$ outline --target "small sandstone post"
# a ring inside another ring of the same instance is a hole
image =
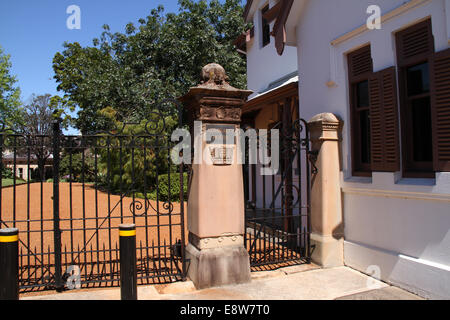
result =
[[[331,267],[343,265],[343,225],[339,174],[340,170],[339,151],[339,136],[341,125],[340,121],[333,113],[321,113],[310,119],[308,123],[312,147],[312,151],[317,153],[317,158],[315,164],[318,170],[317,174],[312,176],[311,191],[311,243],[314,247],[312,254],[312,261],[324,267]]]
[[[188,275],[198,289],[229,284],[250,282],[250,270],[248,253],[244,246],[244,197],[242,167],[237,161],[239,153],[239,137],[225,142],[225,134],[228,129],[234,131],[240,128],[241,114],[241,108],[252,91],[236,89],[228,84],[225,70],[220,65],[212,63],[202,69],[202,83],[190,89],[180,100],[188,111],[194,146],[194,154],[198,155],[201,159],[194,157],[188,202],[187,219],[187,225],[189,233],[189,242],[186,248],[186,258],[188,258]],[[206,130],[223,133],[223,141],[214,140],[207,137]],[[193,128],[196,120],[197,127]]]

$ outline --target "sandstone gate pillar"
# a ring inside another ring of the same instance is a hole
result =
[[[224,69],[219,64],[209,64],[202,69],[202,83],[190,89],[180,100],[189,113],[194,149],[194,157],[188,202],[187,219],[187,225],[189,233],[189,242],[186,248],[186,257],[188,261],[188,275],[198,289],[202,288],[250,281],[250,270],[248,253],[244,246],[244,234],[245,230],[244,215],[244,195],[242,165],[237,162],[240,152],[239,137],[230,141],[225,141],[225,134],[226,130],[240,129],[241,113],[241,108],[252,91],[236,89],[228,84]],[[206,131],[211,129],[224,134],[222,143],[218,140],[209,139],[206,135]],[[197,129],[193,128],[196,120]],[[201,157],[201,163],[196,163]]]
[[[313,117],[308,123],[310,133],[311,145],[311,150],[317,154],[317,158],[315,164],[318,170],[317,174],[312,176],[311,185],[311,243],[314,247],[312,254],[312,261],[324,267],[331,267],[343,265],[343,226],[340,183],[339,174],[340,170],[339,151],[339,136],[341,124],[338,118],[334,115],[330,113],[322,113]]]

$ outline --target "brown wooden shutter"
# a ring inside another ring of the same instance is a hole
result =
[[[431,18],[424,21],[397,33],[396,37],[396,41],[398,65],[401,67],[410,64],[413,60],[422,59],[427,59],[429,55],[434,52],[434,38],[432,32]]]
[[[380,73],[373,73],[369,79],[369,98],[370,110],[371,154],[371,165],[372,171],[383,171],[383,130],[382,107],[382,93],[380,77]]]
[[[434,169],[436,171],[450,171],[450,49],[433,54],[431,61],[431,102],[432,106],[431,110],[432,120],[433,149]]]
[[[371,135],[371,161],[372,171],[377,171],[392,172],[400,170],[398,112],[397,99],[396,76],[395,68],[391,67],[372,74],[369,78],[370,113]]]
[[[349,77],[352,82],[359,77],[367,74],[372,72],[373,68],[372,66],[371,49],[370,44],[364,47],[353,52],[348,54]]]

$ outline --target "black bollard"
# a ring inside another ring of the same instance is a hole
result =
[[[18,248],[18,228],[8,228],[6,229],[0,229],[0,300],[19,300],[19,280],[18,273],[19,269]]]
[[[119,227],[120,249],[120,276],[121,298],[123,300],[137,300],[137,277],[136,254],[136,228],[135,224],[121,224]]]

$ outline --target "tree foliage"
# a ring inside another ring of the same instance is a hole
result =
[[[14,177],[14,175],[12,169],[2,165],[3,164],[0,164],[1,168],[1,178],[4,179],[13,179]]]
[[[95,171],[94,156],[90,152],[86,152],[83,150],[76,150],[68,148],[64,148],[62,153],[61,158],[59,170],[61,177],[63,181],[82,182],[95,182]]]
[[[17,81],[16,77],[10,74],[10,70],[12,65],[10,61],[10,55],[4,54],[2,49],[0,46],[0,122],[4,124],[12,127],[21,120],[20,103],[20,88],[15,86]]]
[[[209,1],[180,0],[178,13],[165,13],[162,6],[152,10],[146,18],[139,19],[139,25],[127,24],[123,33],[112,33],[108,25],[103,26],[103,31],[99,38],[93,40],[93,45],[84,47],[77,43],[64,43],[64,49],[53,57],[53,67],[59,90],[64,92],[63,102],[78,106],[79,112],[74,124],[87,140],[91,133],[93,141],[86,142],[95,161],[93,168],[91,162],[89,166],[97,183],[114,193],[156,196],[156,185],[160,186],[158,194],[160,200],[176,200],[179,193],[179,182],[176,178],[176,167],[169,161],[170,133],[178,124],[174,104],[160,104],[163,100],[183,95],[193,86],[198,85],[201,68],[211,62],[219,63],[225,68],[233,86],[244,89],[246,85],[246,61],[235,49],[232,43],[235,38],[250,27],[242,19],[241,0]],[[71,154],[72,162],[75,166],[72,179],[79,181],[81,170],[85,170],[79,154]],[[70,157],[66,153],[63,157],[63,173],[68,175]],[[170,187],[168,176],[171,171]],[[178,191],[174,188],[178,183]]]
[[[151,113],[146,116],[147,120],[143,120],[137,123],[131,124],[125,124],[114,119],[114,128],[118,128],[120,132],[113,130],[112,134],[98,135],[93,138],[98,140],[94,143],[88,143],[102,147],[92,149],[92,152],[98,155],[98,166],[97,171],[102,185],[113,192],[130,194],[134,192],[144,193],[153,191],[159,175],[176,170],[169,158],[169,148],[171,147],[170,136],[161,133],[168,128],[174,128],[176,125],[176,121],[173,116],[169,115]],[[112,112],[104,116],[113,119],[115,114]]]
[[[139,25],[127,24],[124,33],[112,33],[108,25],[104,25],[104,30],[99,38],[93,40],[93,46],[82,47],[79,43],[64,43],[64,51],[56,53],[53,60],[53,67],[59,90],[64,91],[66,100],[75,103],[79,108],[78,117],[75,121],[75,125],[83,134],[107,128],[108,118],[101,115],[103,110],[110,107],[120,114],[125,115],[127,120],[140,121],[158,101],[169,97],[174,98],[186,93],[188,89],[198,83],[201,68],[208,63],[216,62],[224,66],[231,80],[231,84],[239,88],[244,88],[246,83],[246,60],[238,54],[232,44],[233,40],[248,28],[242,17],[241,0],[226,0],[222,3],[217,0],[208,1],[179,0],[179,13],[165,13],[162,6],[152,10],[146,18],[139,20]]]

